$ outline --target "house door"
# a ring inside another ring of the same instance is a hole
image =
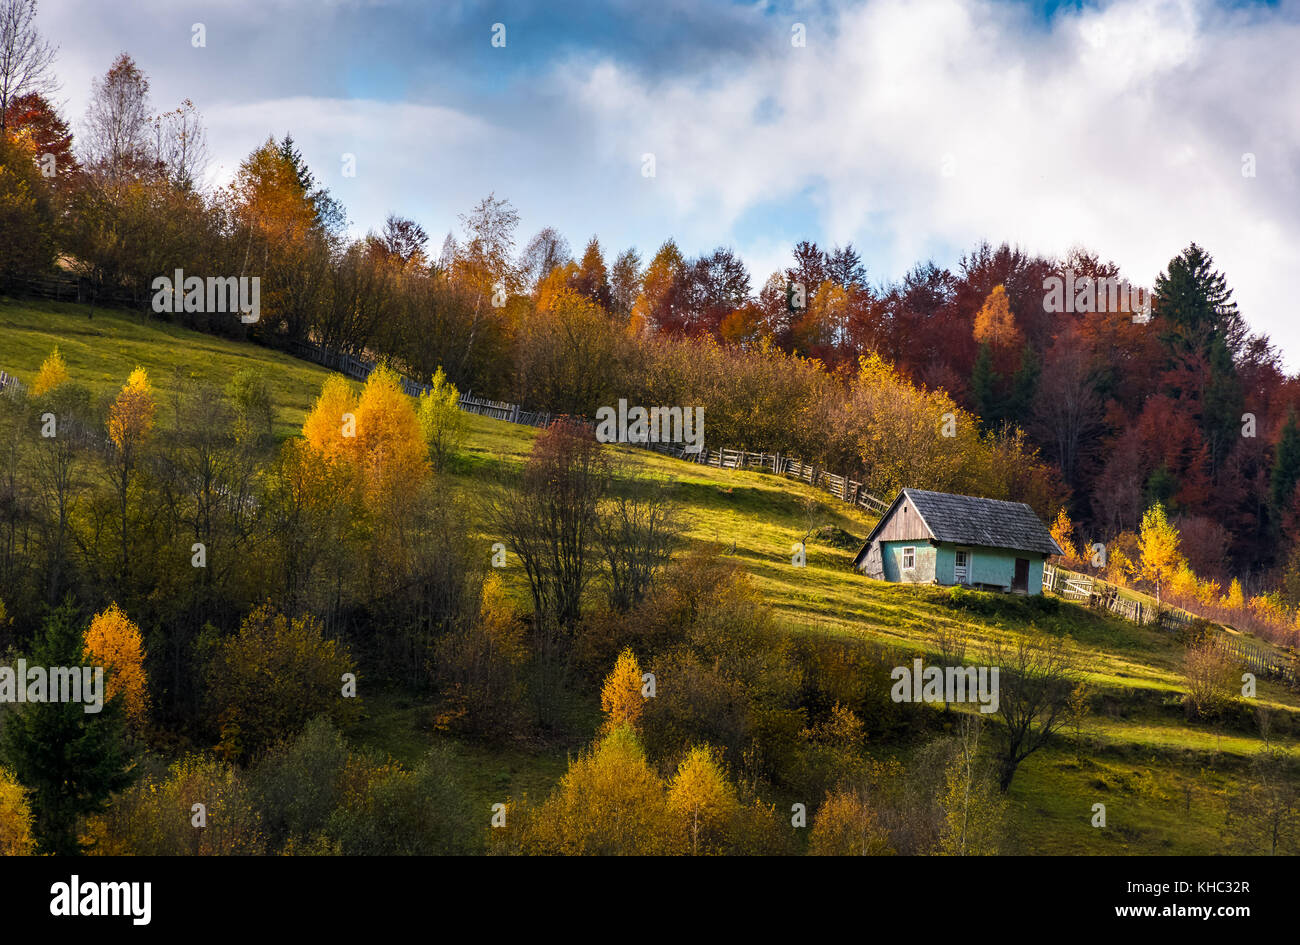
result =
[[[969,552],[965,550],[957,550],[955,553],[954,572],[954,582],[957,584],[965,584],[969,583]]]
[[[1015,567],[1013,585],[1013,590],[1023,591],[1027,592],[1029,576],[1029,561],[1018,557],[1015,561]]]

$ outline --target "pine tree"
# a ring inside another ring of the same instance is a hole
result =
[[[1207,354],[1215,337],[1225,340],[1230,352],[1235,351],[1244,337],[1245,327],[1222,273],[1213,270],[1213,259],[1200,247],[1194,243],[1171,261],[1166,272],[1158,275],[1155,286],[1155,307],[1162,324],[1160,339],[1175,358]]]
[[[992,350],[988,343],[981,343],[973,369],[971,379],[971,394],[974,408],[986,429],[995,427],[1002,417],[1002,405],[997,393],[1000,377],[994,370]]]
[[[1007,399],[1004,414],[1006,418],[1017,422],[1022,426],[1026,426],[1033,409],[1035,396],[1041,371],[1041,365],[1031,346],[1027,344],[1023,347],[1021,363],[1012,380],[1011,390]]]
[[[1289,412],[1275,451],[1275,458],[1270,479],[1270,495],[1276,519],[1280,522],[1284,514],[1289,511],[1296,484],[1300,479],[1300,428],[1294,408]]]
[[[0,757],[30,794],[39,852],[64,855],[80,853],[77,831],[79,817],[99,811],[111,794],[126,787],[132,781],[131,764],[125,742],[124,702],[120,696],[105,701],[99,712],[86,712],[85,702],[27,702],[10,714],[0,738]],[[83,665],[83,638],[73,606],[69,601],[50,614],[28,660],[29,667],[79,667]]]

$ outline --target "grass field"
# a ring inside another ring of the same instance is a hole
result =
[[[688,517],[688,538],[735,555],[791,631],[856,636],[886,642],[922,654],[934,652],[933,634],[941,628],[960,628],[973,648],[1023,633],[1065,637],[1094,692],[1094,713],[1083,734],[1089,748],[1080,761],[1068,740],[1030,757],[1018,771],[1010,797],[1016,849],[1026,853],[1217,853],[1222,851],[1227,797],[1246,789],[1245,765],[1262,744],[1245,711],[1232,723],[1214,727],[1187,723],[1180,708],[1182,648],[1170,634],[1065,602],[1041,605],[1018,598],[974,594],[975,605],[955,607],[946,589],[876,583],[852,572],[853,541],[809,542],[806,567],[793,567],[791,547],[812,527],[829,526],[860,541],[874,524],[872,517],[809,486],[763,473],[714,469],[639,450],[618,448],[632,470],[674,480]],[[89,320],[83,306],[0,302],[0,368],[30,384],[46,354],[57,344],[74,379],[105,395],[117,389],[135,365],[144,366],[163,396],[192,377],[221,383],[244,365],[264,368],[276,397],[276,431],[283,437],[296,431],[328,371],[259,347],[220,339],[134,316],[100,310]],[[451,742],[465,782],[483,808],[512,794],[543,795],[565,771],[566,757],[586,740],[575,738],[571,744],[497,749]],[[396,693],[369,696],[365,716],[349,734],[360,742],[409,763],[440,738],[432,729],[429,707]],[[538,431],[471,415],[467,445],[452,470],[450,487],[468,495],[503,464],[521,463]],[[1274,711],[1273,744],[1300,753],[1300,698],[1276,683],[1261,680],[1258,701]],[[1110,830],[1091,828],[1092,804],[1106,803]],[[594,693],[585,709],[594,732],[597,716]]]

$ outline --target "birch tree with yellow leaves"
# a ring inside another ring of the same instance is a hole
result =
[[[107,423],[110,438],[116,449],[110,468],[110,476],[118,498],[120,537],[119,588],[125,588],[130,568],[130,526],[128,513],[130,492],[142,451],[154,428],[156,409],[154,392],[144,368],[137,366],[131,373],[126,383],[110,406]]]

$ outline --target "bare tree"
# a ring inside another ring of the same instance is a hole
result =
[[[190,99],[185,99],[177,109],[152,118],[155,162],[173,183],[185,190],[194,190],[205,171],[208,159],[206,132],[197,108]]]
[[[517,483],[506,484],[487,500],[485,511],[492,533],[516,554],[526,574],[534,604],[535,624],[571,628],[580,617],[581,595],[592,575],[591,563],[599,504],[609,484],[609,466],[601,447],[586,428],[566,420],[558,420],[538,438]]]
[[[564,265],[573,259],[568,241],[552,227],[546,227],[534,236],[527,245],[521,258],[520,263],[526,284],[534,289],[556,268]]]
[[[684,526],[678,507],[671,494],[671,484],[645,479],[623,480],[601,506],[596,528],[598,542],[603,552],[608,570],[610,604],[618,612],[627,612],[643,600],[680,539]]]
[[[1068,721],[1069,700],[1078,681],[1070,659],[1059,638],[1037,643],[1022,637],[1013,646],[997,641],[987,651],[988,664],[999,669],[998,690],[998,711],[1004,723],[1003,738],[998,754],[1000,769],[999,785],[1002,792],[1008,791],[1018,765],[1028,756],[1044,746]]]
[[[6,133],[6,117],[10,104],[15,98],[28,93],[48,94],[58,88],[51,69],[58,49],[44,40],[34,26],[37,4],[36,0],[0,0],[0,138]]]
[[[121,53],[103,77],[95,81],[86,119],[87,133],[85,137],[87,163],[115,181],[138,171],[148,161],[150,150],[149,81],[127,53]]]

